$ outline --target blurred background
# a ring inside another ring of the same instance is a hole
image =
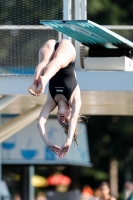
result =
[[[88,123],[84,123],[85,129],[85,137],[80,145],[81,151],[76,149],[79,154],[81,153],[81,158],[77,157],[77,161],[72,161],[72,158],[68,156],[62,163],[54,162],[53,155],[49,154],[51,156],[44,160],[40,157],[35,160],[31,161],[31,157],[27,154],[22,154],[24,160],[15,153],[15,144],[19,145],[24,138],[21,135],[21,140],[17,139],[15,135],[22,133],[17,133],[6,141],[1,144],[1,183],[0,185],[1,199],[28,200],[34,199],[39,200],[54,199],[53,194],[56,194],[58,199],[66,198],[71,200],[71,194],[74,199],[78,199],[80,193],[80,198],[85,199],[103,199],[107,200],[113,198],[123,200],[132,198],[133,186],[133,135],[133,117],[131,113],[124,115],[116,112],[114,115],[97,112],[90,114],[82,113],[88,117]],[[57,0],[0,0],[0,76],[23,75],[33,75],[36,66],[38,62],[38,51],[45,41],[52,38],[58,40],[60,36],[58,32],[47,27],[40,27],[40,20],[63,20],[63,0]],[[87,0],[87,19],[95,22],[101,25],[109,25],[112,30],[133,42],[133,1],[129,0]],[[6,108],[0,111],[0,121],[1,125],[6,121],[17,116],[20,112],[12,107],[10,110]],[[72,19],[75,19],[75,0],[72,0]],[[81,65],[83,65],[82,60],[85,54],[83,47],[80,47]],[[31,135],[29,135],[26,146],[29,147],[32,143]],[[119,29],[112,25],[124,25],[127,27]],[[41,139],[35,142],[37,146],[43,145]],[[50,130],[50,133],[57,132],[57,128],[55,124],[54,129]],[[84,141],[87,141],[84,151],[81,150],[84,145]],[[49,119],[55,120],[54,113]],[[65,196],[59,196],[66,191]],[[54,125],[49,120],[50,126]],[[105,190],[105,195],[100,191]],[[30,129],[24,129],[25,133]],[[113,197],[109,197],[110,191]],[[33,156],[34,153],[33,152],[29,155]],[[120,105],[123,109],[124,104]],[[1,93],[1,98],[4,96]],[[28,99],[26,99],[28,105]],[[85,152],[87,150],[87,156]],[[72,194],[68,192],[73,192]]]

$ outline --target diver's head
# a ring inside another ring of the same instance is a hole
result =
[[[57,117],[59,124],[64,127],[68,127],[69,125],[69,123],[71,115],[71,109],[69,105],[64,101],[60,101],[58,104],[58,108]]]
[[[65,102],[63,101],[59,101],[58,103],[58,107],[57,118],[59,123],[62,127],[63,128],[66,135],[68,135],[69,123],[70,123],[72,110],[70,106]],[[78,145],[77,141],[78,129],[78,123],[88,121],[86,117],[80,114],[79,115],[77,121],[76,126],[73,137],[73,142],[74,142]]]

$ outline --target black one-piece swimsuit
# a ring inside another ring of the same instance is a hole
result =
[[[57,102],[55,101],[55,97],[57,94],[61,94],[64,95],[67,100],[67,104],[73,92],[77,85],[77,82],[74,69],[74,62],[72,62],[66,67],[61,69],[50,79],[49,84],[49,89],[51,96],[53,99],[56,103],[57,105]],[[59,43],[59,42],[56,42],[55,47],[55,52],[58,47]]]

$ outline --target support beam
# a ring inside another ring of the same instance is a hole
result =
[[[110,172],[110,185],[111,195],[113,195],[117,200],[118,196],[118,163],[117,159],[114,158],[110,160],[110,170],[109,168]]]
[[[75,0],[75,20],[81,20],[81,0]]]
[[[120,91],[133,91],[133,72],[117,71],[86,71],[82,70],[84,71],[77,71],[76,74],[79,86],[81,90],[81,92],[84,91]],[[11,76],[7,77],[1,77],[0,80],[0,85],[4,86],[2,87],[0,87],[0,94],[20,94],[18,95],[22,94],[24,95],[29,94],[27,89],[33,80],[33,76]],[[48,90],[48,87],[46,87],[46,89],[44,93],[47,94]],[[11,86],[10,92],[8,85],[12,85]],[[39,97],[34,97],[35,99]],[[19,88],[17,87],[19,84]],[[20,83],[21,81],[21,85]]]
[[[0,85],[2,85],[2,87],[0,87],[0,94],[5,95],[14,95],[29,94],[28,89],[31,84],[33,81],[33,75],[29,76],[17,76],[13,75],[15,76],[1,76],[0,79]],[[46,85],[45,93],[47,93],[48,92],[48,88]],[[9,90],[9,86],[10,84],[10,88]]]
[[[0,129],[0,142],[2,142],[14,134],[18,131],[20,130],[29,124],[33,121],[37,119],[41,110],[42,106],[38,105],[37,106],[29,110],[14,118],[9,121],[1,126]]]
[[[33,200],[34,198],[34,194],[35,196],[34,192],[35,194],[34,187],[31,183],[31,180],[35,174],[35,167],[32,165],[30,165],[29,168],[29,200]]]
[[[75,68],[77,70],[81,70],[80,54],[80,42],[79,42],[75,40],[75,45],[76,53]],[[81,20],[81,0],[75,0],[75,20]]]
[[[66,20],[71,20],[71,4],[72,0],[63,0],[63,19]],[[71,40],[72,39],[68,36],[64,34],[63,33],[63,38],[66,39],[67,39]]]
[[[13,95],[15,96],[10,95],[12,96],[6,95],[4,96],[0,99],[0,110],[1,110],[11,103],[19,97],[19,95]]]
[[[87,18],[87,0],[81,0],[81,18],[82,20],[86,20]]]

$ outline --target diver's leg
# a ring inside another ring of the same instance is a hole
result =
[[[54,48],[56,41],[54,40],[50,40],[46,42],[42,47],[39,52],[38,57],[39,63],[36,68],[35,70],[34,79],[32,84],[29,88],[28,90],[32,95],[36,95],[36,90],[38,86],[38,77],[43,75],[43,72],[46,66],[50,61],[53,57],[55,51]]]
[[[39,95],[43,93],[46,85],[51,78],[62,68],[63,68],[67,67],[69,63],[74,61],[76,57],[76,52],[74,47],[70,41],[63,39],[60,43],[54,55],[52,60],[49,62],[45,68],[42,76],[39,76],[38,81],[39,84],[37,90],[36,89],[36,94]]]

